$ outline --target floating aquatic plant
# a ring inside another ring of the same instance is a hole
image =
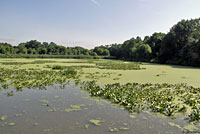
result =
[[[97,126],[102,125],[99,123],[103,122],[99,120],[95,120],[91,119],[93,120],[89,120],[89,122]]]
[[[7,116],[1,116],[0,120],[3,121],[7,119],[9,117]]]

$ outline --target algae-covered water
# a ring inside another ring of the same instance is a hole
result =
[[[73,82],[62,89],[59,84],[55,84],[52,86],[47,86],[45,91],[38,88],[26,89],[27,81],[30,85],[32,80],[15,81],[6,70],[13,73],[12,70],[18,70],[22,69],[31,71],[33,70],[37,71],[48,70],[51,72],[53,67],[58,65],[60,66],[69,67],[80,66],[77,68],[80,81],[88,81],[95,80],[100,85],[110,84],[118,82],[122,84],[125,84],[129,82],[148,83],[165,83],[174,84],[185,83],[190,86],[200,87],[200,69],[198,68],[165,65],[149,64],[144,63],[140,66],[145,69],[135,70],[125,70],[103,69],[98,67],[96,63],[106,62],[111,60],[86,60],[64,59],[0,59],[0,67],[4,69],[2,77],[4,79],[9,83],[11,78],[16,87],[19,83],[25,86],[19,90],[10,85],[7,90],[5,83],[0,86],[0,134],[76,134],[81,133],[86,134],[91,133],[100,134],[104,133],[145,134],[159,134],[169,133],[176,134],[200,132],[200,124],[197,122],[193,122],[189,123],[188,116],[180,113],[174,117],[168,117],[161,114],[155,113],[145,110],[139,113],[129,113],[127,110],[120,106],[103,99],[91,97],[88,92],[81,90],[79,86],[74,86]],[[24,77],[23,71],[21,70],[19,79],[28,78],[28,76]],[[43,83],[43,80],[37,79],[37,80],[39,84]],[[126,63],[123,61],[117,61],[115,62]],[[198,94],[192,97],[198,98]],[[47,79],[52,80],[49,75]],[[38,76],[33,78],[38,78]]]
[[[57,85],[46,88],[48,90],[34,90],[26,89],[22,92],[20,92],[15,95],[9,98],[4,90],[1,91],[0,98],[0,116],[6,117],[5,120],[0,120],[0,130],[1,134],[69,134],[73,134],[84,133],[82,134],[93,133],[99,134],[106,133],[120,133],[139,134],[158,133],[162,134],[167,133],[172,133],[176,134],[183,133],[184,130],[193,130],[189,124],[185,121],[185,122],[178,119],[173,120],[165,117],[161,116],[154,115],[149,112],[143,112],[139,114],[134,113],[130,114],[125,110],[122,107],[116,106],[111,103],[101,99],[95,98],[90,97],[87,92],[84,92],[77,87],[72,86],[68,86],[61,90]],[[194,130],[198,130],[198,126],[196,126]]]

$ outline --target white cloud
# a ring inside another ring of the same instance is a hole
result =
[[[0,38],[0,43],[8,43],[12,45],[18,45],[19,42],[17,40],[13,39],[4,38]]]
[[[100,5],[98,1],[96,0],[90,0],[92,3],[99,7],[100,7]]]

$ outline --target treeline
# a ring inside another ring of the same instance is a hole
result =
[[[143,40],[141,37],[132,38],[128,40],[121,44],[114,44],[102,46],[94,47],[96,48],[90,50],[80,47],[66,47],[56,44],[52,42],[50,43],[44,42],[42,43],[35,40],[30,41],[25,43],[22,43],[17,46],[12,46],[6,43],[0,43],[0,54],[4,54],[8,55],[10,54],[45,55],[75,55],[98,56],[113,56],[119,59],[135,61],[142,61],[159,63],[166,64],[190,65],[193,66],[200,66],[200,18],[196,19],[182,20],[172,27],[168,33],[155,33],[150,36],[146,36]]]
[[[111,56],[115,56],[119,59],[131,60],[138,61],[143,61],[159,63],[166,64],[190,65],[193,66],[200,66],[200,18],[196,19],[186,20],[183,20],[174,25],[167,34],[163,33],[155,33],[150,36],[147,36],[143,39],[139,38],[141,37],[131,38],[132,39],[126,41],[122,44],[115,44],[103,46],[100,46],[101,48],[108,49],[110,53]]]
[[[26,55],[74,55],[93,56],[110,56],[110,54],[108,50],[106,49],[96,47],[96,48],[91,50],[80,47],[79,46],[75,47],[65,47],[52,42],[50,43],[45,42],[41,43],[41,42],[34,40],[29,41],[24,43],[21,43],[17,46],[13,46],[7,43],[0,43],[0,54],[11,55],[19,54]]]

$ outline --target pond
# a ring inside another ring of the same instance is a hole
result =
[[[0,130],[1,134],[79,134],[77,133],[86,134],[91,133],[100,134],[104,133],[137,134],[150,134],[148,133],[157,134],[172,133],[177,134],[182,133],[185,131],[189,131],[200,130],[200,127],[197,125],[191,125],[186,121],[177,117],[176,119],[171,119],[164,116],[156,115],[147,111],[144,111],[139,114],[134,113],[130,113],[122,107],[114,105],[112,103],[102,99],[90,97],[88,93],[76,86],[75,87],[72,83],[63,89],[62,90],[58,84],[56,85],[47,87],[47,90],[32,89],[28,89],[24,88],[23,92],[18,92],[13,96],[7,96],[7,90],[1,90],[0,97]],[[10,88],[9,90],[15,91],[15,89]]]

